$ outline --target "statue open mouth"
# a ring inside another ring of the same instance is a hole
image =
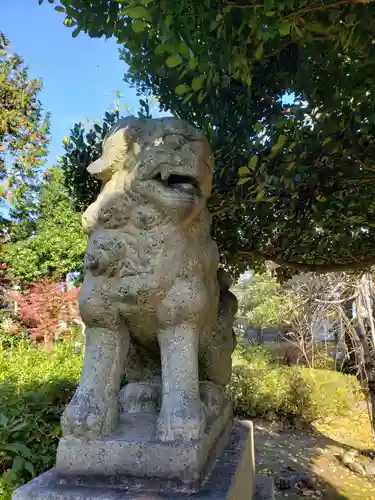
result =
[[[171,174],[167,176],[159,173],[152,179],[162,184],[166,187],[176,192],[184,193],[188,192],[192,194],[199,195],[200,191],[199,184],[195,177],[176,174]]]

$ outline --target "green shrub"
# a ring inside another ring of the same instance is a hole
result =
[[[60,414],[74,391],[81,367],[82,355],[76,352],[73,346],[66,343],[57,344],[50,353],[43,349],[35,346],[27,340],[19,339],[10,347],[5,343],[0,345],[0,475],[0,497],[6,500],[11,498],[11,494],[15,487],[28,480],[34,475],[44,471],[54,465],[57,442],[60,434]]]
[[[257,347],[245,350],[246,359],[244,363],[239,362],[234,366],[232,378],[229,390],[233,403],[234,411],[237,416],[247,418],[261,418],[273,420],[283,420],[292,423],[299,421],[308,423],[321,418],[350,412],[358,403],[361,393],[359,384],[355,378],[338,372],[332,371],[295,366],[290,367],[280,366],[273,361],[271,354],[264,349]],[[241,359],[241,355],[237,354],[237,360]]]

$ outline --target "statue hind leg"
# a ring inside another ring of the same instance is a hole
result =
[[[161,389],[161,362],[157,344],[155,349],[147,349],[135,343],[131,336],[126,368],[126,384],[122,388],[119,395],[121,408],[121,411],[126,414],[147,413],[155,413],[160,409]]]
[[[225,387],[229,382],[232,374],[232,354],[235,347],[235,338],[232,328],[224,328],[219,327],[208,340],[200,345],[199,357],[200,387],[201,398],[203,402],[208,416],[218,416],[226,400]]]

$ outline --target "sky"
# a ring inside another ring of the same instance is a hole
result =
[[[73,39],[71,35],[72,29],[63,26],[64,15],[55,11],[53,6],[46,0],[40,7],[37,0],[0,0],[0,28],[11,41],[12,50],[22,57],[29,69],[29,76],[43,79],[43,89],[39,96],[45,110],[51,113],[51,137],[50,150],[47,163],[54,163],[63,151],[61,146],[63,135],[69,135],[70,129],[75,122],[87,119],[101,119],[106,111],[116,103],[115,91],[119,91],[123,95],[122,104],[126,104],[135,112],[139,110],[138,99],[135,90],[126,85],[122,78],[127,68],[124,62],[119,60],[117,44],[114,39],[91,39],[84,33]]]

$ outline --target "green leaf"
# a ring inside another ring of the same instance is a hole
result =
[[[20,472],[20,471],[24,469],[25,459],[18,455],[14,458],[12,465],[12,471],[16,474]]]
[[[254,129],[257,132],[262,132],[264,129],[264,125],[261,123],[259,122],[255,124]]]
[[[301,38],[303,38],[303,33],[301,29],[297,24],[298,23],[294,23],[293,25],[294,29],[295,30],[297,35]]]
[[[285,135],[280,135],[278,138],[277,142],[272,148],[272,153],[274,153],[280,150],[284,143],[285,143],[286,137]]]
[[[30,424],[26,421],[17,420],[18,423],[15,423],[10,426],[11,428],[11,432],[13,433],[22,431],[30,427]]]
[[[55,9],[57,12],[65,13],[65,8],[61,6],[56,6]]]
[[[165,18],[164,23],[166,28],[170,28],[171,25],[173,21],[173,16],[170,14]]]
[[[31,456],[31,452],[27,446],[20,442],[13,442],[0,446],[4,450],[11,451],[14,453],[16,453],[28,458]]]
[[[170,55],[166,60],[166,64],[169,68],[173,68],[181,64],[182,62],[182,58],[178,55]]]
[[[145,22],[145,21],[140,20],[136,20],[132,22],[132,30],[136,33],[140,33],[144,31],[146,29],[147,25]]]
[[[263,54],[264,46],[262,42],[258,47],[255,52],[255,58],[256,60],[260,60]]]
[[[66,136],[63,137],[63,142],[64,144],[68,144],[69,142],[69,138]]]
[[[68,18],[65,18],[63,22],[64,26],[71,27],[75,26],[77,24],[72,18],[66,17]]]
[[[251,157],[251,158],[248,163],[249,168],[252,170],[254,170],[256,167],[258,163],[258,156],[254,155],[256,156]]]
[[[215,30],[219,24],[217,21],[212,21],[209,27],[209,32],[211,32]]]
[[[324,202],[327,201],[327,198],[321,195],[317,195],[319,196],[316,196],[316,200],[320,202]]]
[[[155,50],[155,54],[160,55],[164,54],[167,51],[168,47],[166,44],[161,44],[157,46]]]
[[[0,416],[0,426],[5,427],[7,424],[9,420],[7,416],[3,413],[1,413]]]
[[[320,34],[327,34],[327,33],[329,30],[329,28],[322,24],[318,23],[309,23],[305,24],[305,29],[309,30],[309,31]]]
[[[182,100],[182,104],[185,104],[193,97],[194,93],[194,92],[191,92]]]
[[[149,11],[144,7],[139,5],[140,6],[128,7],[127,7],[121,10],[120,14],[124,15],[124,14],[134,19],[145,19],[149,21],[152,19]]]
[[[331,142],[332,140],[332,138],[330,137],[326,137],[323,142],[323,146],[324,146]]]
[[[186,42],[182,41],[178,46],[178,50],[179,54],[181,54],[185,59],[189,59],[190,55],[189,47],[187,46]]]
[[[259,201],[265,196],[265,192],[264,190],[260,190],[262,191],[259,191],[255,199],[257,200],[255,201]]]
[[[241,185],[247,183],[250,179],[250,177],[243,177],[239,179],[237,183],[237,185]]]
[[[281,36],[286,36],[290,34],[290,32],[292,24],[289,22],[283,22],[285,23],[281,23],[279,27],[279,32]]]
[[[32,476],[35,476],[35,470],[33,464],[29,461],[25,461],[24,464],[24,469],[28,471]]]
[[[190,69],[194,69],[196,68],[198,64],[198,60],[197,59],[193,57],[194,58],[191,58],[188,62],[188,68]]]
[[[38,4],[41,5],[42,5],[42,4],[44,0],[38,0]]]
[[[72,33],[72,37],[74,38],[77,37],[80,32],[80,28],[78,27],[74,29]]]
[[[175,93],[178,95],[182,95],[190,91],[191,89],[189,85],[185,84],[179,84],[175,89]]]
[[[197,100],[199,105],[200,104],[201,104],[204,99],[207,95],[207,92],[201,91],[200,92]]]
[[[250,172],[249,168],[247,166],[243,166],[238,169],[238,173],[241,177],[245,175],[248,175]]]
[[[201,89],[206,78],[206,76],[205,75],[201,75],[195,78],[194,78],[191,85],[192,89],[196,91]]]

